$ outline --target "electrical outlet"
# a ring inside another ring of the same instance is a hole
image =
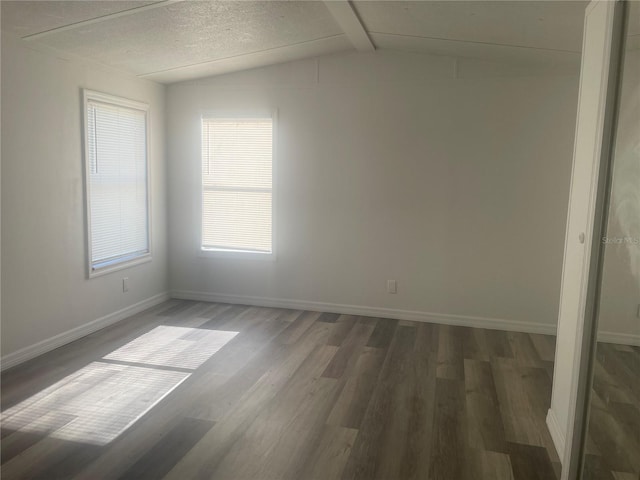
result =
[[[128,277],[124,277],[122,280],[122,287],[123,293],[125,293],[129,291],[129,279]]]
[[[396,294],[397,292],[397,281],[395,280],[387,280],[387,292],[390,294]]]

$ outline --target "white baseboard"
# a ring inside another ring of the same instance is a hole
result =
[[[552,409],[549,409],[546,418],[546,423],[548,428],[557,453],[560,459],[564,459],[564,453],[566,441],[565,438],[565,434],[561,428],[555,413]]]
[[[69,343],[95,332],[170,299],[169,293],[165,292],[154,296],[127,307],[55,336],[6,355],[0,359],[0,370],[5,370],[34,358]]]
[[[328,312],[343,314],[377,317],[470,327],[555,335],[557,330],[555,325],[471,316],[384,308],[353,305],[337,304],[311,301],[214,293],[190,291],[171,291],[171,297],[179,299],[269,307]]]
[[[612,332],[604,331],[598,331],[598,342],[610,343],[633,346],[640,346],[640,334],[624,334]]]

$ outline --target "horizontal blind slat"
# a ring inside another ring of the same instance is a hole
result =
[[[272,248],[272,118],[217,119],[213,118],[202,118],[202,248],[214,248],[270,252]]]
[[[87,104],[87,138],[88,146],[90,210],[91,226],[91,261],[93,266],[115,259],[133,256],[149,252],[147,177],[146,138],[146,112],[128,107],[89,100]]]

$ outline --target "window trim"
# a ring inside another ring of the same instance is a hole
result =
[[[196,241],[196,256],[205,259],[242,259],[262,261],[275,261],[276,257],[277,195],[277,168],[278,108],[240,111],[216,110],[202,110],[198,118],[199,123],[198,130],[198,161],[197,178],[198,192],[197,196],[198,228],[198,233]],[[271,252],[265,252],[245,250],[223,249],[206,249],[202,247],[203,231],[203,199],[202,158],[202,126],[204,118],[213,119],[225,119],[270,118],[272,122],[272,141],[271,212]]]
[[[82,142],[84,174],[84,182],[85,232],[86,255],[85,260],[87,271],[87,278],[90,279],[151,261],[153,248],[151,191],[152,184],[151,179],[150,156],[150,125],[149,104],[131,99],[83,88],[82,93]],[[89,159],[88,122],[88,105],[89,101],[94,101],[143,111],[145,115],[145,139],[146,171],[148,252],[138,255],[129,254],[106,262],[102,262],[100,267],[94,269],[92,260],[90,175],[91,171]]]

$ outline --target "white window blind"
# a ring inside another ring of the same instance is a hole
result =
[[[150,252],[149,243],[148,174],[147,165],[147,116],[146,105],[129,101],[91,92],[85,92],[86,124],[86,158],[90,253],[90,272],[95,272],[148,256]]]
[[[225,250],[272,253],[272,142],[273,124],[271,118],[202,118],[202,250]]]

